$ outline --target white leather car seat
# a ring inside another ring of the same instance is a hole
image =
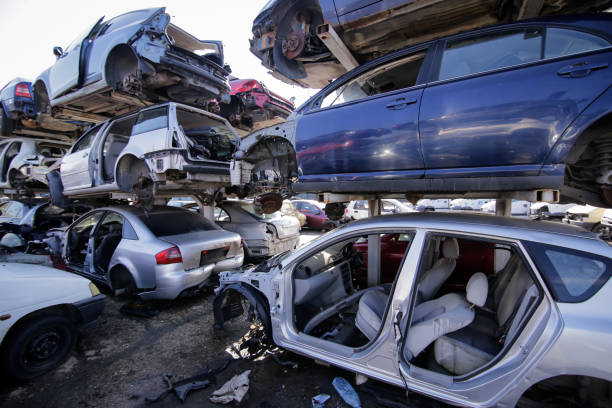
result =
[[[500,350],[505,339],[511,339],[517,332],[522,323],[527,317],[526,313],[529,307],[539,296],[538,290],[523,263],[518,256],[513,256],[508,264],[508,268],[501,272],[497,284],[493,289],[493,305],[495,309],[495,321],[488,324],[498,327],[469,327],[442,337],[436,340],[434,347],[434,356],[437,363],[453,374],[460,375],[473,371],[492,359]]]
[[[419,302],[424,302],[433,299],[440,288],[454,270],[456,265],[456,261],[459,256],[459,246],[456,238],[446,238],[442,244],[442,258],[435,262],[433,266],[423,274],[418,286],[418,296]]]
[[[381,286],[379,290],[371,290],[363,294],[360,299],[358,307],[358,311],[356,316],[355,323],[356,327],[371,341],[377,334],[382,324],[382,319],[384,314],[388,296]]]
[[[439,298],[422,303],[415,307],[404,350],[404,355],[408,361],[417,356],[428,346],[439,338],[448,333],[453,332],[469,325],[474,319],[475,314],[473,306],[484,306],[488,293],[488,280],[482,272],[476,272],[468,281],[465,295],[454,293],[447,294]]]

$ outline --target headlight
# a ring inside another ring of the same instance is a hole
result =
[[[94,297],[101,294],[100,293],[100,292],[96,285],[92,282],[89,283],[89,288],[92,295],[92,297]]]

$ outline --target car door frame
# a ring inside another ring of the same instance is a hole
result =
[[[93,245],[94,235],[97,230],[101,220],[105,217],[109,210],[105,209],[101,209],[88,212],[79,218],[72,224],[68,228],[64,234],[65,238],[64,244],[62,248],[62,258],[65,262],[68,249],[68,243],[70,231],[80,222],[97,213],[101,214],[100,216],[93,226],[89,233],[85,256],[83,264],[80,268],[77,264],[66,262],[66,264],[71,265],[71,270],[85,277],[105,283],[107,283],[106,275],[99,275],[95,273],[95,268],[93,264]]]
[[[423,250],[425,250],[430,237],[442,235],[446,237],[467,238],[512,246],[517,252],[540,292],[540,299],[530,312],[529,318],[522,322],[515,337],[492,360],[473,372],[458,376],[449,376],[411,365],[405,361],[403,351],[407,338],[407,334],[415,305],[416,296],[406,296],[410,301],[403,304],[398,313],[406,318],[399,322],[401,329],[401,339],[396,343],[395,355],[401,377],[406,383],[409,389],[455,405],[465,405],[468,400],[472,405],[493,406],[503,398],[509,390],[521,383],[522,377],[538,360],[542,359],[562,333],[563,321],[559,310],[527,248],[520,240],[477,232],[463,231],[438,230],[431,229],[423,229]],[[414,281],[416,290],[420,269],[415,271]]]
[[[287,260],[282,266],[283,271],[279,284],[280,308],[284,312],[272,311],[272,321],[274,342],[279,346],[324,362],[332,364],[367,376],[371,378],[403,387],[404,385],[394,353],[397,347],[394,325],[399,313],[409,300],[411,289],[418,270],[426,231],[413,227],[386,227],[360,229],[346,228],[330,232],[327,239],[303,254]],[[402,262],[391,290],[392,298],[388,301],[382,323],[376,338],[362,347],[352,348],[298,332],[293,320],[293,273],[297,265],[302,261],[328,247],[344,240],[357,236],[388,233],[413,234],[413,238]]]

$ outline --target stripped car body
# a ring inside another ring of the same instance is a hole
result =
[[[221,41],[201,41],[170,22],[170,17],[162,7],[129,12],[104,22],[103,17],[92,25],[63,50],[59,47],[54,47],[57,62],[38,76],[34,83],[36,107],[39,114],[61,119],[76,119],[91,122],[97,122],[161,101],[172,100],[202,107],[211,99],[229,101],[228,67],[224,65],[223,47]]]
[[[230,77],[231,93],[231,99],[229,104],[220,103],[220,115],[226,118],[235,127],[241,131],[241,135],[246,135],[252,131],[264,128],[284,121],[291,113],[295,108],[294,103],[271,91],[262,83],[254,79],[241,79]]]
[[[449,196],[484,198],[512,198],[543,202],[542,195],[552,195],[546,201],[586,202],[603,208],[612,202],[612,168],[607,158],[612,119],[612,51],[612,21],[608,12],[590,15],[558,16],[522,21],[468,32],[409,47],[362,65],[337,79],[294,111],[284,123],[254,132],[241,141],[241,151],[237,153],[232,183],[245,186],[249,193],[275,191],[285,196],[308,192],[342,195],[336,202],[411,194],[415,198]]]
[[[248,312],[257,315],[274,344],[296,353],[459,406],[514,406],[521,397],[535,397],[536,401],[566,401],[576,397],[578,388],[584,405],[606,406],[610,401],[609,388],[612,372],[606,358],[612,344],[606,328],[610,322],[609,305],[612,248],[594,234],[560,224],[480,215],[450,214],[409,214],[383,216],[357,221],[335,230],[297,250],[270,259],[258,266],[222,273],[213,308],[217,327],[247,311],[239,303],[241,295],[249,301]],[[385,283],[381,272],[384,247],[381,243],[390,234],[399,238],[397,250],[390,251],[402,257],[386,266],[395,268],[391,284]],[[530,391],[556,382],[568,385],[568,390],[555,388],[551,395]],[[355,279],[361,272],[367,274],[367,284]],[[364,263],[363,244],[368,257]]]
[[[52,231],[47,241],[53,253],[60,256],[70,270],[109,287],[117,293],[126,291],[145,299],[175,299],[207,284],[214,273],[240,267],[244,258],[240,235],[226,231],[189,210],[173,207],[154,207],[148,211],[133,206],[101,207],[88,212],[63,231]]]
[[[267,2],[253,22],[250,50],[275,77],[286,82],[309,88],[323,88],[332,80],[361,64],[399,49],[436,38],[499,23],[559,13],[580,13],[604,9],[610,6],[610,1],[534,0],[508,1],[486,0],[323,0],[273,0]]]
[[[300,239],[300,226],[297,218],[279,213],[260,215],[256,214],[251,201],[245,200],[225,200],[215,208],[215,222],[223,229],[237,233],[243,238],[246,256],[251,259],[270,257],[296,248]]]
[[[11,138],[0,141],[0,188],[8,188],[39,187],[46,188],[47,183],[46,174],[55,163],[60,161],[62,157],[69,147],[69,144],[65,143],[40,139],[24,138]]]
[[[114,192],[136,193],[144,189],[181,191],[190,190],[199,193],[203,190],[221,188],[229,184],[229,162],[239,143],[239,138],[226,120],[208,112],[184,105],[168,102],[115,118],[90,128],[72,147],[62,159],[59,171],[60,182],[50,183],[50,192],[56,202],[62,202],[61,194],[68,197],[103,195]]]

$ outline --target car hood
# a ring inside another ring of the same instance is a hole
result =
[[[89,288],[90,281],[77,275],[42,265],[10,263],[0,263],[0,311],[5,312],[27,306],[41,303],[57,299],[72,299],[68,302],[73,302],[91,295]]]

